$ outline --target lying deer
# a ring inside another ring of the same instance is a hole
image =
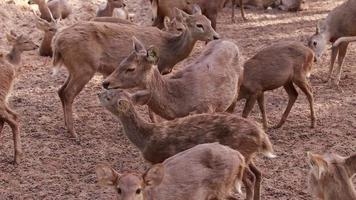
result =
[[[47,2],[45,1],[47,0],[29,0],[28,3],[29,4],[37,4],[39,8],[41,14],[41,18],[50,22],[52,21],[52,15],[54,19],[64,19],[70,15],[72,11],[72,7],[71,6],[67,1],[68,0],[51,0]]]
[[[238,99],[246,99],[246,103],[243,112],[242,116],[247,118],[257,101],[262,114],[264,128],[267,128],[267,119],[265,111],[264,98],[264,91],[273,90],[283,86],[289,97],[289,101],[286,109],[279,123],[275,128],[279,128],[284,124],[293,105],[298,97],[298,93],[295,87],[296,84],[305,94],[309,102],[311,114],[311,127],[315,127],[315,116],[313,104],[314,100],[313,99],[312,91],[307,79],[310,75],[312,68],[312,64],[314,60],[314,54],[312,50],[299,42],[280,42],[263,49],[245,63],[242,82]]]
[[[318,60],[322,55],[328,42],[334,43],[337,39],[345,37],[356,36],[356,0],[348,0],[342,4],[331,11],[327,16],[326,20],[320,21],[317,25],[316,32],[309,40],[309,45],[314,51]],[[349,42],[348,40],[344,40],[342,43],[334,48],[332,48],[331,59],[328,75],[326,81],[330,81],[333,70],[336,57],[338,57],[338,66],[334,83],[338,86],[340,81],[341,75],[341,70],[346,53]]]
[[[198,58],[178,72],[171,76],[162,76],[157,68],[156,64],[161,57],[155,47],[146,48],[140,41],[134,38],[134,49],[132,52],[111,75],[104,80],[103,87],[107,89],[126,88],[138,87],[146,91],[136,95],[141,95],[140,100],[140,104],[147,104],[152,111],[162,117],[169,120],[186,116],[193,113],[197,113],[233,111],[235,106],[239,88],[239,78],[242,74],[242,69],[238,62],[241,57],[237,46],[232,42],[220,40],[210,42]]]
[[[0,133],[2,132],[5,122],[11,127],[13,135],[14,145],[14,153],[15,157],[14,162],[19,165],[22,155],[23,155],[22,151],[20,135],[19,128],[18,116],[8,105],[8,98],[11,92],[13,84],[15,77],[15,73],[16,69],[15,66],[20,64],[21,60],[21,53],[24,51],[29,51],[38,48],[28,37],[21,35],[17,36],[15,32],[11,31],[10,34],[7,34],[7,39],[12,46],[12,48],[10,52],[6,54],[0,53],[0,116]]]
[[[127,8],[123,0],[107,0],[107,2],[100,5],[97,11],[96,16],[97,17],[114,17],[127,20],[132,21],[133,15],[134,14],[129,13]]]
[[[352,178],[356,173],[356,153],[348,157],[342,157],[336,154],[328,154],[322,155],[310,153],[308,151],[308,157],[310,166],[309,185],[312,195],[320,199],[325,200],[356,200],[356,192],[352,183]]]
[[[187,200],[228,199],[232,199],[235,192],[241,192],[242,177],[244,172],[245,164],[243,156],[237,151],[217,143],[210,143],[208,144],[201,144],[177,154],[167,159],[161,164],[157,164],[152,167],[143,175],[139,175],[131,173],[120,174],[108,165],[101,164],[96,167],[97,180],[100,185],[114,187],[117,192],[118,199],[123,200]]]
[[[284,11],[298,11],[302,10],[302,5],[304,2],[304,0],[280,0],[280,2],[278,8]]]
[[[145,160],[153,164],[160,163],[166,159],[178,153],[193,147],[199,144],[215,142],[228,146],[238,151],[244,156],[249,167],[244,178],[244,183],[246,186],[248,200],[254,198],[256,200],[260,198],[260,185],[262,180],[261,173],[253,163],[252,160],[258,153],[262,153],[268,157],[274,157],[273,152],[272,145],[266,133],[255,123],[249,120],[232,115],[226,114],[197,114],[161,123],[149,123],[143,120],[134,107],[131,99],[137,101],[136,97],[132,96],[121,90],[107,90],[99,94],[99,98],[103,106],[113,114],[118,117],[122,124],[125,134],[129,139],[141,152]]]
[[[53,64],[56,67],[63,65],[68,69],[69,76],[63,86],[59,89],[58,93],[62,103],[64,112],[66,126],[73,137],[78,138],[74,130],[72,111],[72,106],[74,99],[94,75],[97,72],[107,76],[111,74],[120,62],[126,58],[131,52],[131,37],[134,35],[143,41],[145,45],[154,45],[158,47],[162,56],[158,63],[158,68],[162,74],[168,73],[172,70],[173,66],[188,56],[198,40],[209,41],[219,36],[212,28],[209,20],[198,11],[193,15],[189,15],[178,9],[177,14],[186,28],[182,33],[178,35],[159,30],[154,27],[145,27],[133,25],[108,23],[90,22],[80,22],[72,26],[63,29],[56,34],[53,40],[53,51],[54,49]]]

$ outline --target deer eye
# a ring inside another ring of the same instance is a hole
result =
[[[122,192],[121,188],[118,188],[117,191],[118,194],[121,194]]]
[[[127,74],[128,72],[132,72],[135,71],[135,68],[130,68],[126,69]]]
[[[317,44],[316,40],[315,42],[314,40],[313,45],[316,46]]]
[[[197,24],[196,26],[201,29],[204,30],[204,26],[201,24]]]
[[[137,195],[141,194],[142,190],[141,189],[137,189],[136,192]]]

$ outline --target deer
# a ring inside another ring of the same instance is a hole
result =
[[[174,15],[174,8],[178,8],[187,12],[191,13],[195,5],[199,5],[202,9],[203,14],[211,21],[212,27],[216,30],[218,12],[223,9],[225,5],[229,0],[217,0],[213,1],[209,0],[168,0],[162,1],[154,0],[150,2],[153,14],[153,25],[161,29],[164,28],[164,17],[167,16],[171,19]],[[241,13],[243,20],[247,20],[243,7],[241,5]],[[232,8],[232,14],[231,18],[234,23],[235,21],[235,10],[233,5]],[[232,4],[236,6],[236,0],[231,0]],[[238,0],[241,4],[244,0]]]
[[[96,16],[97,17],[113,17],[122,19],[130,21],[133,21],[134,14],[130,13],[129,12],[127,8],[125,2],[124,4],[123,0],[107,0],[107,2],[100,5],[97,11]]]
[[[16,67],[18,65],[21,63],[21,56],[22,52],[34,50],[39,47],[33,43],[31,39],[27,37],[22,35],[18,35],[13,31],[11,31],[10,34],[7,34],[7,38],[8,42],[12,45],[12,50],[8,53],[0,53],[0,110],[0,135],[6,122],[10,127],[13,133],[14,147],[14,163],[19,164],[23,155],[20,132],[19,127],[18,115],[9,107],[8,102],[8,98],[12,90],[15,77]]]
[[[52,48],[52,40],[54,36],[57,32],[60,27],[59,26],[59,20],[53,20],[50,22],[47,21],[42,19],[43,18],[38,18],[37,20],[36,27],[44,32],[44,35],[40,46],[39,51],[40,56],[51,57],[52,57],[53,53]]]
[[[194,15],[187,14],[183,11],[177,9],[177,16],[187,28],[180,35],[165,32],[153,27],[146,27],[134,25],[94,22],[81,22],[63,29],[56,34],[52,42],[53,56],[53,65],[55,70],[64,65],[69,72],[69,76],[58,92],[63,108],[66,127],[71,135],[79,143],[79,138],[74,130],[72,106],[74,99],[94,75],[97,71],[105,77],[110,75],[121,61],[125,59],[131,52],[131,38],[133,34],[147,45],[154,45],[160,48],[162,57],[157,64],[160,71],[163,75],[169,73],[176,64],[187,57],[190,53],[198,40],[207,41],[219,38],[219,36],[212,28],[209,20],[201,13],[198,7]]]
[[[206,144],[201,144],[179,153],[167,159],[162,163],[153,165],[147,172],[141,175],[134,173],[125,173],[121,174],[107,164],[100,164],[96,166],[96,171],[98,183],[100,186],[113,187],[117,192],[117,199],[124,200],[147,200],[151,199],[162,200],[195,200],[218,199],[233,199],[236,192],[241,193],[242,179],[245,167],[245,159],[239,152],[226,146],[216,143],[208,143]]]
[[[136,94],[140,99],[139,104],[143,105],[145,104],[156,114],[167,120],[172,120],[176,118],[183,117],[194,113],[229,112],[233,112],[238,95],[241,75],[242,75],[241,56],[237,45],[232,42],[224,40],[217,40],[210,42],[199,56],[181,70],[170,76],[162,76],[159,71],[156,65],[162,56],[159,55],[159,49],[153,46],[146,48],[144,44],[133,36],[133,50],[129,56],[117,67],[113,73],[104,80],[102,84],[104,88],[108,90],[122,88],[120,89],[138,88],[141,90]]]
[[[285,122],[298,96],[298,93],[295,87],[295,85],[299,87],[306,96],[309,103],[311,115],[311,128],[315,128],[315,123],[314,100],[311,87],[310,86],[307,79],[310,76],[314,59],[314,53],[311,49],[300,42],[283,41],[264,48],[251,58],[244,63],[244,68],[242,81],[238,96],[238,100],[247,99],[243,111],[242,116],[247,118],[252,110],[257,100],[262,116],[263,126],[266,130],[268,126],[264,100],[264,91],[273,90],[283,86],[288,95],[289,99],[288,104],[279,123],[273,128],[280,128]]]
[[[252,121],[231,114],[219,113],[215,113],[193,114],[185,117],[159,123],[154,123],[146,122],[137,112],[134,106],[134,102],[140,101],[140,97],[130,94],[120,89],[114,90],[105,90],[98,94],[99,100],[104,107],[120,120],[125,133],[128,138],[141,152],[144,159],[153,164],[161,163],[166,159],[176,154],[199,144],[217,142],[227,146],[240,152],[245,158],[247,164],[246,173],[244,176],[244,182],[247,192],[247,199],[260,199],[260,191],[262,176],[259,170],[252,161],[255,156],[260,153],[270,158],[274,158],[273,148],[268,136],[258,124]]]
[[[356,153],[353,153],[352,155],[345,157],[333,153],[324,155],[308,152],[307,154],[310,167],[309,178],[309,187],[311,194],[317,198],[324,200],[334,200],[338,199],[347,200],[356,200],[356,192],[353,185],[352,180],[356,173]]]
[[[356,36],[356,0],[348,0],[339,6],[333,9],[328,15],[325,20],[322,20],[317,23],[316,30],[315,34],[310,37],[308,43],[309,47],[314,51],[318,60],[320,59],[324,52],[329,42],[333,43],[339,38]],[[335,62],[338,56],[338,66],[336,70],[336,76],[333,81],[334,85],[339,88],[339,84],[341,76],[341,71],[345,56],[347,52],[347,48],[350,42],[346,40],[333,48],[332,49],[329,70],[328,75],[325,81],[326,82],[332,83],[332,80],[331,80]]]
[[[294,12],[302,10],[302,5],[304,2],[304,0],[280,0],[278,8],[284,11],[290,11]]]
[[[51,22],[53,18],[56,19],[64,19],[68,17],[72,12],[72,6],[66,1],[68,0],[49,0],[47,3],[46,0],[28,0],[28,4],[32,5],[33,4],[37,4],[39,8],[41,14],[40,17],[45,20],[49,22]]]

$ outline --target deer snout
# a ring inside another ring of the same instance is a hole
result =
[[[213,40],[217,40],[220,39],[220,35],[218,33],[214,32],[213,36]]]
[[[104,89],[109,89],[110,83],[109,81],[104,81],[103,80],[102,85]]]

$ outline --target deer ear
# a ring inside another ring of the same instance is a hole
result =
[[[146,90],[141,90],[131,95],[131,98],[134,103],[140,105],[144,105],[148,103],[151,97],[151,95],[150,91]]]
[[[346,158],[345,163],[346,166],[348,170],[349,176],[352,177],[355,175],[356,175],[356,153],[354,153],[354,154]]]
[[[194,4],[192,8],[192,13],[195,14],[202,15],[202,11],[199,5],[198,4]]]
[[[151,46],[147,51],[147,60],[155,65],[158,63],[159,57],[159,53],[157,48],[153,46]]]
[[[117,172],[114,169],[108,165],[104,164],[99,164],[96,168],[96,172],[98,183],[99,185],[106,186],[116,186],[120,176],[122,176]]]
[[[321,20],[317,23],[316,30],[316,34],[319,34],[325,31],[326,29],[326,24],[325,20]]]
[[[149,186],[156,186],[160,184],[163,180],[164,176],[164,168],[163,164],[157,164],[152,167],[145,173],[143,177],[146,185]]]
[[[142,55],[146,55],[147,53],[147,52],[144,45],[143,44],[143,43],[134,36],[132,37],[133,43],[133,48],[136,53]]]
[[[185,21],[190,15],[185,12],[182,10],[175,7],[174,9],[175,15],[175,17],[181,21]]]
[[[169,28],[171,21],[169,17],[167,16],[165,16],[164,19],[164,28],[167,32],[169,29]]]
[[[316,154],[315,154],[308,152],[307,154],[309,161],[310,166],[314,171],[316,176],[320,179],[323,173],[327,170],[328,164],[326,160],[324,159],[322,155]]]
[[[12,44],[16,42],[16,36],[14,36],[10,33],[11,34],[7,33],[6,35],[8,42]]]

